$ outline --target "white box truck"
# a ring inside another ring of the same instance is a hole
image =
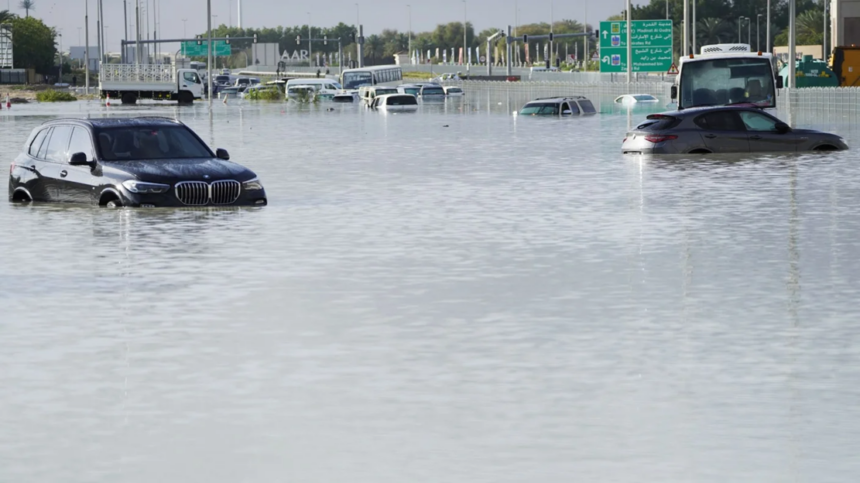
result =
[[[123,104],[135,104],[138,99],[169,100],[174,100],[182,104],[192,104],[194,99],[202,98],[204,90],[202,80],[195,69],[177,69],[174,65],[160,64],[102,64],[99,76],[100,97],[105,99],[108,95],[112,98],[121,100]]]

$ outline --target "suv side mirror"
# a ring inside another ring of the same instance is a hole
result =
[[[672,85],[670,91],[670,96],[672,100],[673,100],[677,99],[678,91],[678,87],[674,85]]]
[[[219,147],[216,151],[216,157],[219,159],[226,160],[230,160],[230,156],[228,152],[224,149]]]
[[[91,168],[95,167],[95,161],[91,161],[87,159],[87,155],[83,152],[73,153],[68,163],[73,166],[90,166]]]
[[[776,123],[775,127],[778,133],[783,134],[787,133],[787,132],[791,131],[791,128],[786,123],[782,122],[777,122],[779,123]]]

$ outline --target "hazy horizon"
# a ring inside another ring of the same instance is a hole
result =
[[[272,0],[243,0],[243,26],[256,28],[284,26],[307,25],[309,17],[311,26],[331,27],[340,23],[355,24],[358,16],[367,36],[387,28],[402,31],[409,31],[409,1],[380,0],[357,3],[351,0],[336,0],[326,3],[324,8],[292,1],[287,2]],[[594,23],[621,12],[625,7],[624,0],[605,2],[590,0],[574,0],[569,2],[542,0],[535,2],[508,0],[469,0],[466,6],[466,18],[478,31],[492,27],[504,28],[507,24],[525,24],[565,19],[586,20],[585,9],[587,3],[587,22]],[[170,3],[159,0],[148,0],[149,10],[155,13],[160,6],[160,25],[158,38],[187,38],[206,30],[206,0]],[[35,8],[29,13],[61,32],[63,50],[84,44],[84,8],[86,0],[35,0]],[[411,23],[413,32],[431,31],[439,24],[463,21],[464,11],[462,0],[446,0],[440,3],[411,2]],[[119,0],[103,0],[107,51],[119,51],[123,34],[123,2]],[[224,24],[237,26],[237,0],[212,0],[213,26]],[[96,45],[96,0],[89,0],[90,44]],[[0,0],[0,8],[9,8],[12,12],[23,16],[25,10],[18,8],[19,0]],[[129,38],[134,36],[134,0],[128,0]],[[156,30],[155,23],[150,15],[148,32]],[[146,6],[147,1],[139,0],[142,8]],[[634,1],[635,5],[646,4],[642,1]]]

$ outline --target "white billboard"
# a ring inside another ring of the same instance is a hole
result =
[[[12,33],[12,26],[9,24],[2,24],[0,27],[0,68],[13,68],[13,56]]]
[[[276,67],[280,58],[279,47],[277,43],[259,43],[252,45],[252,57],[248,62],[253,66],[267,66]]]

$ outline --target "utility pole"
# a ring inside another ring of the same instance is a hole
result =
[[[99,4],[99,17],[101,24],[100,30],[101,48],[102,52],[101,53],[101,62],[105,62],[106,56],[106,50],[104,30],[105,27],[104,22],[104,9],[102,0],[98,0]]]
[[[788,87],[793,90],[796,86],[796,18],[796,0],[789,0],[789,59],[788,57],[789,72]]]
[[[689,29],[688,31],[689,23],[689,0],[683,0],[684,4],[683,9],[683,47],[681,51],[683,56],[686,57],[689,55]]]
[[[101,27],[100,4],[101,4],[100,0],[96,0],[97,16],[96,27],[97,47],[97,51],[99,58],[99,67],[103,59],[102,53],[101,34],[100,36]]]
[[[86,93],[89,94],[89,85],[90,81],[89,68],[89,42],[88,19],[88,6],[89,0],[84,0],[85,4],[85,85]]]
[[[140,0],[136,0],[136,19],[135,23],[136,37],[135,52],[136,50],[136,64],[139,65],[142,54],[141,46],[140,42],[141,38],[140,21]]]
[[[767,0],[766,25],[766,49],[769,54],[771,50],[771,35],[770,31],[771,17],[771,0]]]
[[[242,0],[238,0],[238,28],[242,30]]]
[[[127,0],[123,0],[124,25],[124,36],[123,38],[126,42],[128,39],[128,28],[127,5]],[[125,43],[122,44],[121,61],[123,64],[127,63],[126,54],[127,47]]]
[[[583,58],[583,72],[588,72],[588,60],[589,62],[588,53],[588,37],[587,35],[583,37],[584,41]],[[588,33],[587,24],[587,0],[584,0],[584,15],[585,17],[583,27],[583,33]]]
[[[407,3],[408,15],[408,29],[409,27],[408,36],[408,50],[410,57],[410,59],[413,59],[411,31],[411,5]]]
[[[692,3],[692,16],[691,23],[692,37],[691,35],[692,52],[695,56],[696,53],[697,41],[697,31],[696,33],[697,23],[696,6],[697,0],[690,0]]]
[[[308,39],[309,45],[309,67],[313,67],[312,43],[312,39],[311,20],[311,13],[307,11],[308,19],[308,28],[309,32],[308,36],[309,40]]]
[[[464,45],[463,43],[462,61],[465,66],[466,61],[467,41],[466,33],[467,25],[467,0],[463,0],[464,6],[464,19],[463,26],[464,30],[463,35],[463,39]]]
[[[212,105],[213,88],[212,81],[213,46],[212,40],[211,19],[212,19],[211,8],[211,0],[207,0],[207,73],[208,95],[209,108],[211,113]]]

